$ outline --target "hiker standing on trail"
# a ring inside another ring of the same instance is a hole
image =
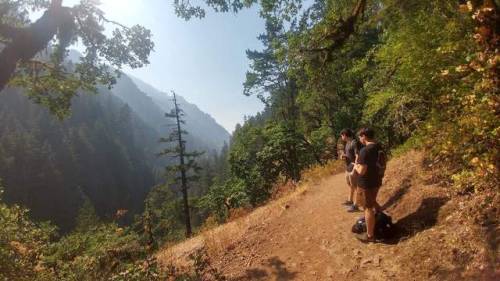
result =
[[[364,208],[367,232],[358,236],[359,240],[366,243],[371,242],[375,242],[375,237],[374,233],[375,227],[375,213],[378,206],[376,199],[380,187],[382,183],[382,178],[378,167],[379,153],[382,149],[380,145],[375,140],[375,132],[369,128],[363,128],[358,133],[360,141],[364,146],[360,151],[357,163],[354,166],[354,170],[359,173],[358,185],[356,197],[357,203],[360,206]]]
[[[341,158],[345,160],[346,166],[346,171],[345,173],[346,181],[350,189],[348,200],[342,204],[349,207],[347,212],[354,212],[359,211],[356,201],[355,194],[357,186],[357,181],[359,176],[353,168],[357,160],[360,148],[360,144],[355,138],[353,131],[350,129],[343,129],[341,132],[341,138],[345,143],[344,150],[341,156]]]

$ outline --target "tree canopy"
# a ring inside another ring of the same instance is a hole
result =
[[[217,11],[237,11],[251,5],[258,5],[267,29],[258,37],[264,46],[263,50],[247,50],[250,66],[243,86],[245,95],[255,95],[265,103],[266,108],[262,114],[248,119],[234,132],[229,154],[232,175],[225,185],[216,185],[212,191],[219,196],[225,196],[228,207],[242,205],[229,198],[256,205],[266,200],[272,194],[277,182],[284,180],[299,180],[301,172],[308,167],[334,158],[337,145],[335,136],[344,128],[357,128],[368,126],[375,128],[378,140],[388,149],[398,151],[414,147],[427,149],[429,160],[442,168],[444,178],[454,182],[458,192],[478,192],[492,189],[498,182],[494,175],[497,171],[498,151],[495,144],[498,133],[498,70],[498,4],[494,1],[438,1],[347,0],[337,1],[299,1],[212,1],[204,8],[213,8]],[[454,163],[451,168],[444,163]]]
[[[63,0],[24,0],[20,1],[2,0],[0,4],[0,66],[0,91],[8,85],[26,88],[29,96],[36,102],[47,106],[52,112],[61,117],[67,114],[70,106],[71,99],[79,90],[95,92],[100,85],[111,87],[115,82],[120,69],[125,65],[135,69],[149,63],[148,58],[154,46],[150,30],[138,25],[128,27],[107,18],[104,12],[98,8],[98,1],[84,0],[71,7],[64,6]],[[83,48],[83,56],[68,64],[69,47],[76,43]],[[30,17],[35,12],[42,13],[38,19],[32,21]]]

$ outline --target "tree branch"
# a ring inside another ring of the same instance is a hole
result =
[[[119,26],[124,29],[129,30],[130,28],[118,22],[111,20],[107,19],[103,14],[100,14],[99,17],[101,20],[107,23],[113,24]]]
[[[0,91],[3,90],[11,78],[15,71],[18,63],[22,61],[27,61],[33,58],[37,53],[46,48],[51,39],[57,34],[58,29],[63,23],[64,15],[69,12],[69,8],[65,8],[61,6],[63,0],[53,0],[49,9],[36,21],[27,27],[17,29],[11,43],[6,45],[6,46],[0,53]]]
[[[359,0],[356,5],[353,9],[350,16],[345,20],[341,19],[333,23],[333,25],[338,25],[338,27],[332,29],[329,33],[324,36],[321,40],[326,40],[330,41],[327,46],[321,47],[301,48],[301,51],[312,52],[312,53],[323,52],[327,52],[327,55],[325,59],[325,62],[329,60],[329,54],[334,50],[339,47],[343,45],[348,38],[354,33],[355,29],[355,25],[359,17],[364,11],[367,4],[367,0]]]

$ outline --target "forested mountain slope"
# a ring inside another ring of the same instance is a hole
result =
[[[128,76],[123,74],[111,91],[103,87],[99,87],[98,94],[81,94],[72,100],[71,115],[63,120],[59,120],[45,108],[32,102],[20,89],[6,89],[0,95],[0,177],[6,187],[5,198],[9,203],[18,203],[29,208],[34,218],[53,222],[65,231],[71,229],[84,200],[89,199],[101,217],[111,218],[118,209],[127,209],[129,219],[135,214],[143,209],[143,202],[150,189],[161,179],[163,168],[171,160],[157,157],[158,153],[164,145],[160,144],[159,139],[168,135],[173,128],[165,116],[170,110],[170,99],[166,95],[161,106],[138,88]],[[229,139],[229,133],[207,114],[202,112],[195,106],[181,99],[181,105],[186,107],[186,129],[189,133],[186,137],[188,149],[211,152],[220,150]],[[72,59],[80,54],[74,51],[69,54]]]
[[[168,124],[169,122],[164,113],[169,113],[173,108],[172,93],[165,93],[158,90],[149,84],[127,73],[122,73],[111,90],[113,94],[120,98],[123,102],[128,104],[144,122],[163,136],[167,135],[171,128]],[[188,133],[187,139],[187,143],[190,149],[197,149],[203,151],[220,150],[225,144],[229,142],[230,134],[209,114],[202,111],[195,105],[186,101],[181,94],[178,98],[179,104],[185,114],[185,128]],[[71,50],[68,57],[69,61],[79,61],[81,54],[74,50]]]
[[[0,177],[6,187],[5,198],[8,202],[19,203],[30,208],[34,217],[43,220],[51,220],[65,230],[71,228],[84,199],[88,198],[101,216],[111,216],[119,209],[128,209],[131,213],[142,210],[143,200],[154,182],[152,171],[159,135],[139,118],[130,108],[105,89],[101,89],[98,95],[83,94],[73,100],[71,116],[64,120],[59,120],[44,108],[31,102],[20,90],[8,89],[0,94]]]

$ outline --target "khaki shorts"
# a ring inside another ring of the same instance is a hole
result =
[[[346,181],[348,185],[348,186],[353,187],[357,187],[358,185],[358,181],[359,175],[354,169],[352,172],[348,172],[346,171],[345,175]]]
[[[368,189],[360,188],[358,187],[356,191],[356,202],[358,206],[365,208],[374,208],[376,204],[376,200],[379,189],[380,188],[372,188]]]

